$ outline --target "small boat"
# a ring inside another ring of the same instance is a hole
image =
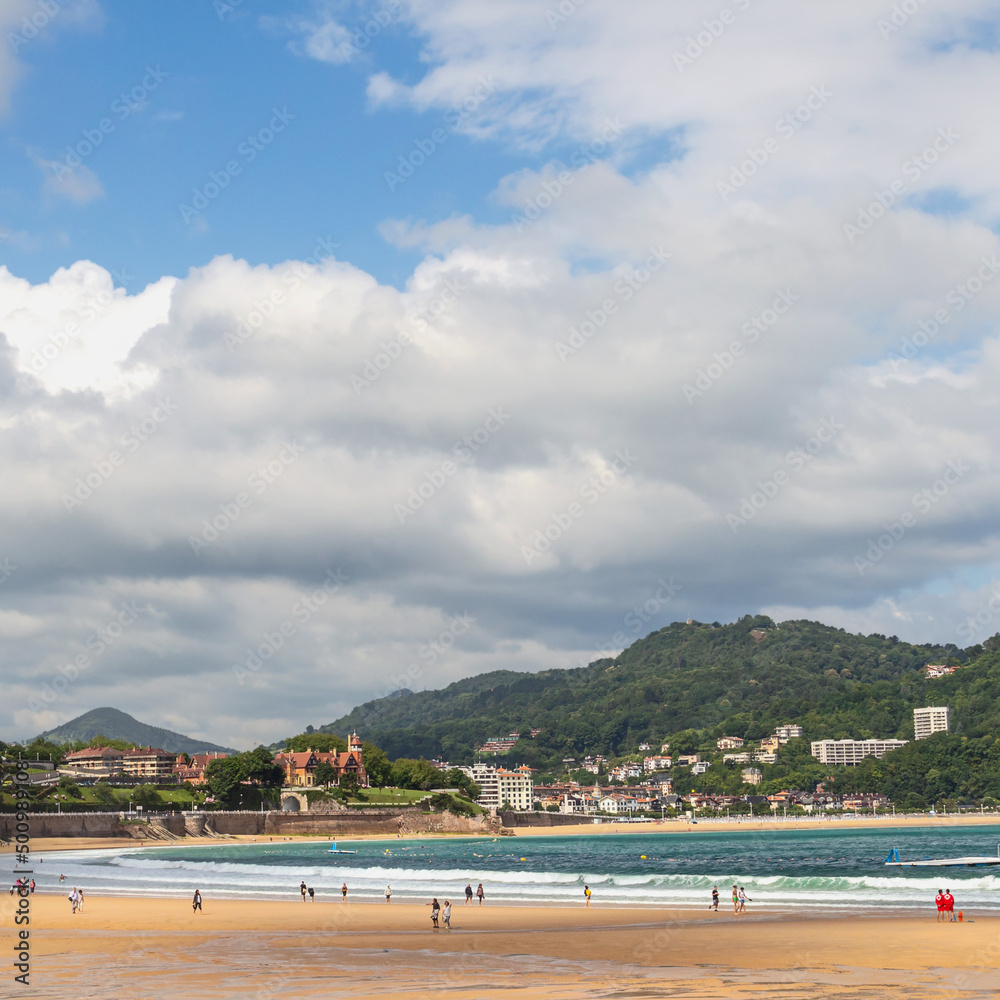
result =
[[[996,857],[988,856],[971,856],[935,859],[927,858],[923,860],[901,860],[898,849],[894,847],[889,853],[884,863],[888,866],[915,867],[940,867],[983,866],[1000,865],[1000,845],[998,845],[998,852]]]
[[[353,855],[357,853],[357,850],[339,849],[335,840],[329,849],[328,853],[344,855]]]

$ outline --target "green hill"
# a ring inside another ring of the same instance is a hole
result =
[[[144,746],[150,746],[172,752],[200,753],[213,752],[236,753],[232,749],[145,724],[125,713],[109,706],[92,710],[56,728],[43,733],[41,737],[55,743],[88,742],[99,735],[112,739],[126,740]]]
[[[941,703],[953,707],[953,732],[983,734],[1000,723],[1000,679],[983,668],[966,666],[983,650],[963,650],[954,645],[914,645],[881,635],[857,635],[812,621],[773,622],[765,616],[746,616],[733,624],[674,623],[636,642],[616,658],[597,661],[584,668],[527,673],[499,671],[457,682],[442,690],[399,694],[367,703],[321,729],[342,734],[355,729],[394,757],[445,755],[453,764],[472,761],[474,745],[515,730],[524,735],[509,754],[509,761],[548,770],[561,767],[562,759],[595,752],[610,756],[635,750],[641,742],[671,741],[674,752],[695,749],[705,740],[728,734],[756,740],[782,723],[800,723],[807,739],[889,737],[912,739],[912,707]],[[948,678],[926,681],[921,669],[928,663],[950,663],[964,667]],[[543,730],[533,739],[525,738],[532,728]]]

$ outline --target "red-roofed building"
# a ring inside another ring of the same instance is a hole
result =
[[[146,747],[123,751],[122,773],[145,778],[155,778],[169,775],[173,775],[176,763],[176,754],[157,748]]]
[[[343,777],[349,774],[355,775],[360,786],[368,787],[368,778],[363,766],[361,740],[354,732],[348,740],[349,750],[342,752],[332,752],[308,751],[276,754],[275,763],[282,767],[285,772],[285,786],[290,787],[312,787],[316,784],[315,773],[317,766],[322,762],[328,763],[335,772],[334,784],[339,785]]]
[[[65,755],[63,763],[65,767],[107,772],[111,774],[122,773],[124,752],[115,748],[105,747],[90,747],[82,750],[70,752]]]
[[[191,755],[190,763],[185,763],[183,756],[178,756],[175,765],[174,772],[177,776],[179,781],[189,781],[198,785],[205,782],[205,772],[210,762],[217,759],[223,759],[227,757],[226,753],[212,752],[208,753]]]

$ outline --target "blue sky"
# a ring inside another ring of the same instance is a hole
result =
[[[605,2],[410,0],[139,4],[113,0],[6,0],[0,9],[0,447],[7,484],[0,499],[0,732],[27,737],[101,704],[229,746],[271,741],[401,687],[430,688],[488,670],[576,667],[677,619],[730,620],[748,612],[815,619],[852,630],[967,646],[1000,630],[1000,401],[1000,190],[991,96],[1000,82],[994,7],[986,0],[920,5],[906,18],[868,0],[804,6],[797,0],[733,1],[724,25],[719,0]],[[259,671],[245,666],[283,625],[291,632]],[[118,635],[122,604],[139,609]]]
[[[485,222],[505,220],[510,215],[489,198],[502,176],[571,152],[578,145],[556,136],[540,151],[468,137],[444,108],[372,107],[365,88],[374,68],[403,81],[417,81],[425,69],[412,25],[395,20],[346,63],[332,64],[293,53],[293,32],[263,19],[284,20],[312,4],[262,4],[248,1],[238,6],[189,3],[181,19],[174,5],[103,4],[103,16],[87,29],[59,31],[56,18],[42,35],[18,49],[25,68],[11,115],[4,124],[2,219],[6,229],[32,234],[22,242],[6,245],[4,257],[12,271],[35,282],[83,257],[127,277],[139,288],[165,274],[180,275],[222,253],[257,263],[303,258],[323,236],[340,243],[339,254],[388,283],[401,286],[420,257],[415,251],[392,247],[379,235],[379,225],[388,218],[437,220],[468,212]],[[103,118],[114,127],[81,162],[98,177],[103,193],[82,204],[42,191],[42,181],[54,172],[36,160],[67,164],[72,151],[87,153]],[[202,215],[202,225],[185,224],[179,210],[234,158],[244,169]],[[384,175],[441,127],[447,137],[414,175],[391,188]],[[266,126],[277,107],[295,117],[250,163],[236,150]],[[344,25],[364,30],[363,9],[346,8]]]

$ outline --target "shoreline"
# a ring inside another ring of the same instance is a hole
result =
[[[607,820],[598,824],[589,821],[555,826],[530,826],[506,828],[514,834],[501,837],[491,833],[417,833],[398,838],[384,833],[343,835],[333,831],[326,835],[285,835],[273,838],[247,834],[212,837],[177,836],[173,841],[156,839],[142,840],[129,837],[88,837],[84,836],[32,838],[32,853],[70,850],[127,849],[214,846],[275,843],[326,843],[336,839],[343,843],[377,841],[400,843],[425,840],[473,840],[528,839],[536,837],[634,835],[648,834],[793,832],[799,830],[896,829],[1000,826],[1000,815],[950,814],[940,816],[840,817],[780,819],[772,818],[749,820],[706,818],[693,821],[681,819],[635,823]],[[13,853],[13,845],[0,846],[0,857]]]
[[[452,930],[432,930],[428,905],[420,903],[258,902],[205,898],[203,912],[193,914],[189,898],[87,896],[84,912],[72,915],[66,900],[50,895],[31,897],[32,995],[52,998],[75,994],[85,981],[88,996],[131,996],[141,982],[143,1000],[215,997],[385,997],[500,998],[514,988],[524,997],[655,996],[826,998],[883,997],[887,1000],[994,995],[1000,916],[975,916],[961,924],[936,924],[932,907],[922,915],[874,914],[868,916],[787,913],[738,917],[723,911],[568,906],[452,905]],[[0,926],[10,930],[13,902],[0,896]]]

